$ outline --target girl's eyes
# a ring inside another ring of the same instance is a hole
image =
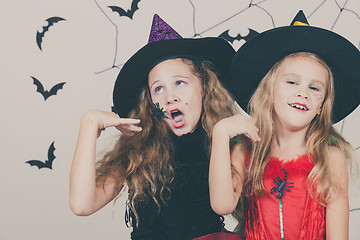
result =
[[[309,89],[316,91],[320,91],[321,90],[317,87],[313,85],[309,86]],[[295,81],[291,80],[287,80],[286,83],[293,85],[297,85],[298,83]]]
[[[157,86],[154,90],[155,93],[159,93],[164,89],[160,86]]]
[[[163,86],[158,86],[154,88],[154,93],[160,93],[164,91],[164,90]],[[178,87],[182,86],[186,84],[186,82],[182,80],[178,80],[175,82],[175,86]]]
[[[179,81],[176,81],[176,86],[181,86],[185,84],[185,82],[181,80],[177,80]]]
[[[296,81],[288,80],[287,83],[293,85],[297,84],[297,82]]]
[[[316,91],[320,91],[319,88],[318,88],[314,86],[313,86],[308,87],[312,90]]]

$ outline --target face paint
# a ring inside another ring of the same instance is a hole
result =
[[[278,124],[292,128],[292,129],[307,128],[316,115],[320,114],[323,101],[324,101],[327,77],[326,69],[320,64],[311,58],[299,57],[288,57],[281,64],[274,86],[274,120],[275,124]]]
[[[149,86],[152,102],[156,104],[159,103],[156,111],[165,116],[163,118],[175,134],[179,136],[194,131],[199,121],[202,110],[202,85],[201,81],[193,72],[191,68],[188,64],[184,63],[182,59],[172,59],[161,62],[150,71],[148,78]]]

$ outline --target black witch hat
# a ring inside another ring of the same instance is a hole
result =
[[[220,79],[223,85],[228,88],[228,78],[226,78],[230,64],[235,53],[233,47],[225,40],[221,38],[211,37],[194,39],[190,38],[182,38],[179,34],[157,15],[155,14],[153,20],[152,27],[148,43],[134,54],[124,65],[119,74],[115,83],[113,94],[114,110],[120,117],[128,117],[130,111],[137,106],[140,93],[145,85],[146,87],[148,74],[152,68],[162,61],[175,58],[186,58],[203,60],[207,60],[214,64],[216,69],[223,77]]]
[[[243,109],[247,111],[247,106],[250,99],[262,79],[273,66],[287,55],[298,52],[308,52],[313,53],[320,57],[331,69],[334,79],[335,96],[332,117],[332,122],[335,123],[341,120],[351,113],[360,104],[360,52],[352,43],[343,37],[331,31],[321,28],[310,26],[303,12],[299,11],[290,26],[279,27],[263,32],[241,46],[237,52],[232,63],[230,74],[233,87],[232,91],[238,103]]]

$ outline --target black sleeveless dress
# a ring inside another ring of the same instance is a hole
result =
[[[186,240],[221,231],[224,225],[224,218],[216,214],[211,208],[210,203],[208,178],[209,166],[209,155],[207,150],[209,145],[206,137],[206,133],[201,127],[193,132],[179,137],[171,132],[170,140],[173,142],[175,148],[172,152],[172,158],[171,163],[174,169],[174,180],[170,186],[171,194],[169,199],[165,203],[161,204],[160,213],[153,200],[149,200],[136,204],[137,212],[139,216],[139,224],[136,228],[136,224],[133,220],[133,231],[130,236],[134,240]],[[134,214],[130,211],[131,218],[135,220]]]

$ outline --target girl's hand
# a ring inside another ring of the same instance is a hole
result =
[[[214,129],[214,134],[216,134],[222,136],[227,137],[230,139],[238,135],[243,134],[245,135],[254,141],[260,141],[260,138],[258,134],[258,129],[255,125],[252,119],[246,116],[239,114],[220,120],[215,126]]]
[[[104,185],[99,183],[102,181],[96,178],[96,151],[97,137],[99,137],[102,129],[109,127],[115,127],[124,134],[131,136],[136,132],[142,131],[141,127],[136,125],[140,123],[140,119],[129,119],[119,118],[118,116],[111,112],[92,110],[83,115],[80,122],[79,135],[70,172],[70,202],[69,202],[71,210],[77,215],[87,216],[97,211],[103,207],[116,197],[119,192],[119,183],[117,179],[109,177],[105,179]]]
[[[243,133],[254,141],[259,141],[258,130],[253,122],[249,117],[242,115],[236,115],[231,117],[220,120],[214,127],[213,132],[212,144],[209,171],[209,188],[211,205],[213,210],[220,215],[227,215],[233,212],[237,205],[242,192],[243,185],[245,177],[245,151],[242,151],[241,144],[236,144],[230,149],[230,139]]]
[[[114,127],[120,131],[124,134],[129,136],[133,136],[134,132],[138,132],[142,131],[142,127],[136,125],[140,123],[140,119],[123,118],[119,118],[115,113],[98,110],[93,110],[86,112],[83,116],[81,120],[81,125],[89,125],[93,127],[97,128],[98,132],[97,137],[99,137],[103,129],[110,127]]]

